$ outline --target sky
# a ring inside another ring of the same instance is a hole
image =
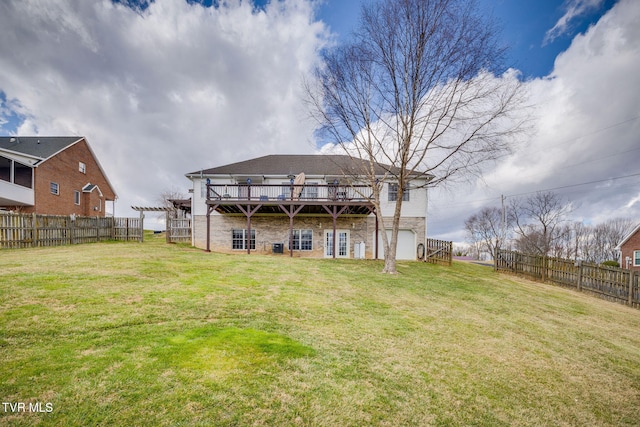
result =
[[[187,173],[269,154],[317,153],[320,148],[314,136],[314,126],[306,112],[301,81],[319,62],[319,51],[346,42],[359,20],[360,1],[345,0],[215,1],[159,0],[148,2],[125,0],[3,0],[0,5],[0,135],[85,135],[119,196],[114,208],[116,216],[138,216],[129,206],[155,206],[162,191],[187,193],[190,182],[183,176]],[[482,180],[430,191],[428,235],[458,242],[464,241],[463,221],[484,206],[499,206],[503,195],[508,200],[551,189],[574,205],[572,219],[594,224],[616,216],[640,220],[640,28],[640,2],[633,0],[478,0],[481,10],[501,22],[501,39],[509,48],[506,62],[521,74],[534,113],[532,129],[513,142],[514,153],[487,167]]]

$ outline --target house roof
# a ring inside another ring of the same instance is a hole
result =
[[[89,151],[93,157],[107,184],[117,197],[116,193],[98,159],[85,138],[80,136],[57,136],[53,137],[47,136],[0,136],[0,152],[3,151],[17,153],[37,159],[33,164],[37,167],[43,162],[58,154],[58,153],[83,140],[84,140]]]
[[[186,176],[215,175],[296,175],[303,172],[307,175],[332,175],[341,176],[356,173],[369,163],[365,160],[355,159],[345,155],[269,155],[200,171],[191,172]],[[376,175],[383,175],[388,172],[397,173],[397,168],[390,166],[376,163],[375,168]],[[361,162],[360,166],[356,162]]]
[[[633,236],[638,232],[640,231],[640,224],[639,224],[634,228],[633,228],[631,232],[623,238],[616,248],[618,250],[620,250],[623,245]]]
[[[11,136],[13,137],[4,136],[0,138],[0,150],[6,150],[38,158],[44,160],[49,158],[84,138],[78,136],[60,137],[45,137],[39,136],[27,137]]]

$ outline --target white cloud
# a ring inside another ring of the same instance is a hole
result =
[[[557,38],[565,34],[570,29],[571,21],[586,13],[598,8],[602,4],[603,0],[569,0],[565,5],[566,11],[562,17],[558,20],[554,26],[546,32],[543,45],[552,42]]]
[[[329,37],[324,24],[315,21],[312,1],[304,0],[285,0],[271,3],[261,10],[255,10],[249,1],[228,1],[218,8],[208,8],[181,0],[157,0],[142,12],[105,0],[11,0],[0,3],[0,26],[4,29],[0,42],[0,90],[22,107],[20,113],[27,118],[18,129],[20,134],[62,135],[75,134],[87,137],[118,193],[117,214],[129,214],[127,206],[151,204],[161,191],[177,187],[186,192],[189,182],[183,177],[185,173],[250,157],[272,153],[313,152],[312,125],[306,118],[303,107],[301,78],[312,68]]]
[[[465,237],[461,230],[463,221],[483,205],[499,206],[501,194],[514,195],[554,188],[561,195],[573,201],[575,206],[574,219],[585,219],[595,223],[614,217],[625,217],[640,220],[640,204],[632,203],[638,195],[639,177],[616,178],[640,172],[640,145],[637,140],[640,130],[640,75],[637,71],[640,67],[640,3],[633,0],[622,0],[584,34],[576,36],[568,49],[557,57],[552,74],[546,78],[535,79],[527,82],[532,103],[536,106],[536,123],[531,132],[519,142],[516,152],[495,167],[487,170],[484,181],[471,188],[459,188],[453,192],[434,192],[430,207],[431,230],[443,237],[461,240]],[[575,185],[604,180],[589,185]]]

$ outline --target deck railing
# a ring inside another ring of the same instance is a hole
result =
[[[307,201],[311,202],[336,201],[344,201],[367,202],[373,199],[373,188],[368,185],[330,185],[312,184],[296,185],[284,184],[280,185],[274,184],[258,184],[254,185],[242,184],[229,184],[225,185],[215,184],[207,184],[207,199],[219,201],[270,201],[274,202],[283,201]]]

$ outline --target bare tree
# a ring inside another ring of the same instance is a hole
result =
[[[568,230],[564,226],[568,215],[572,210],[572,205],[561,198],[556,192],[538,192],[524,200],[512,199],[510,214],[516,232],[519,236],[516,242],[516,247],[525,252],[538,254],[546,257],[553,254],[552,250],[565,239],[564,235]]]
[[[507,236],[507,231],[510,226],[503,215],[503,210],[496,207],[484,207],[480,212],[469,217],[465,222],[465,229],[469,238],[473,244],[480,243],[489,253],[492,259],[495,259],[498,250],[503,246]]]
[[[618,260],[618,251],[616,248],[623,238],[631,231],[635,224],[633,220],[626,218],[614,218],[587,228],[589,231],[581,246],[580,256],[585,260],[592,262],[599,263],[606,261]]]
[[[321,134],[330,142],[340,146],[352,157],[367,160],[366,167],[359,171],[373,188],[373,204],[383,229],[381,234],[385,250],[385,273],[395,273],[397,238],[404,192],[417,186],[433,186],[456,179],[481,174],[482,166],[509,152],[509,138],[524,122],[513,115],[521,104],[521,85],[516,75],[499,68],[504,51],[498,44],[496,26],[479,14],[475,2],[466,0],[388,0],[362,7],[360,27],[356,32],[352,43],[327,52],[314,82],[306,84],[312,111],[319,121]],[[375,166],[377,162],[390,165],[384,180],[398,184],[390,240],[386,234],[381,210],[380,189]]]
[[[172,188],[164,191],[160,193],[156,199],[156,201],[160,206],[165,208],[168,210],[168,214],[164,213],[158,216],[159,219],[166,219],[164,218],[173,219],[177,218],[183,213],[176,205],[174,201],[186,199],[186,196],[176,188]]]

